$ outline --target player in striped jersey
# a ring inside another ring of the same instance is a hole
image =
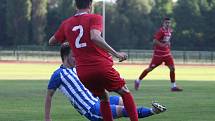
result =
[[[50,113],[51,107],[52,98],[57,88],[66,96],[73,106],[80,114],[85,116],[88,119],[92,121],[101,121],[103,120],[100,112],[100,102],[98,98],[93,96],[91,92],[90,93],[88,89],[86,89],[79,79],[77,75],[75,67],[74,68],[75,63],[68,43],[64,43],[61,47],[61,56],[63,64],[54,72],[50,80],[48,85],[48,89],[45,104],[45,121],[51,121]],[[110,96],[110,100],[112,115],[113,113],[113,118],[125,117],[129,117],[123,105],[123,102],[120,96]],[[150,116],[154,114],[157,114],[165,111],[166,109],[165,107],[157,103],[152,103],[152,108],[139,107],[137,110],[139,119],[140,118],[142,118]]]

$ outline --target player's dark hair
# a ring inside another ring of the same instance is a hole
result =
[[[165,16],[164,21],[168,20],[167,21],[171,20],[169,17],[166,17]]]
[[[68,54],[72,54],[70,53],[71,51],[71,47],[70,49],[69,43],[64,43],[61,45],[60,52],[60,53],[62,61],[64,61],[64,57],[70,55]]]
[[[89,5],[94,1],[92,0],[75,0],[77,8],[80,9],[84,9],[89,8]]]

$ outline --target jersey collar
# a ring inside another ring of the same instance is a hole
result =
[[[77,13],[73,16],[80,16],[81,15],[88,14],[88,12],[80,12],[82,13]]]
[[[60,68],[65,69],[67,69],[67,67],[66,67],[62,64],[61,64]],[[72,67],[68,69],[73,69],[75,67]]]
[[[62,63],[60,67],[60,68],[65,69],[66,69],[66,68]]]

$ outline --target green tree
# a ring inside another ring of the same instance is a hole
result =
[[[118,38],[114,41],[120,41],[120,48],[130,48],[135,49],[150,48],[149,43],[152,31],[151,25],[152,26],[153,25],[152,21],[150,19],[149,15],[152,9],[152,4],[151,0],[125,0],[121,1],[117,1],[117,6],[116,8],[118,12],[117,22],[116,20],[118,26],[117,27],[118,32],[116,37]]]
[[[46,23],[47,17],[46,19],[47,9],[47,0],[31,0],[32,2],[32,19],[31,23],[32,27],[31,30],[32,28],[32,40],[33,42],[31,43],[36,43],[40,45],[44,44],[45,34],[45,29]]]
[[[201,11],[203,18],[203,22],[205,23],[203,28],[202,29],[203,32],[201,33],[205,33],[203,35],[204,40],[202,44],[205,49],[210,50],[215,50],[214,48],[215,44],[214,40],[215,38],[215,34],[214,36],[215,30],[215,29],[212,28],[215,26],[215,1],[213,0],[202,0],[198,3],[200,4]]]
[[[8,39],[7,40],[10,45],[24,44],[28,44],[29,38],[29,22],[31,18],[31,1],[29,0],[16,0],[16,2],[15,2],[12,0],[7,0],[6,9],[6,13],[7,31],[7,35]]]
[[[153,8],[152,11],[150,15],[151,19],[153,22],[156,28],[160,26],[162,22],[164,17],[168,16],[171,17],[173,13],[174,4],[172,0],[154,0],[153,4]]]
[[[73,15],[74,15],[76,9],[75,5],[74,0],[49,0],[48,5],[47,21],[46,30],[46,40],[50,38],[58,28],[63,20]]]
[[[214,24],[213,20],[214,16],[213,10],[214,2],[210,0],[179,0],[174,10],[175,14],[174,15],[176,22],[176,42],[178,47],[184,47],[184,49],[200,50],[204,50],[209,49],[206,47],[209,47],[208,41],[210,41],[214,37],[212,33],[214,33],[214,29],[210,28],[212,27],[210,26]]]
[[[176,34],[175,38],[175,42],[178,47],[183,47],[183,49],[186,49],[187,47],[192,48],[195,43],[195,41],[193,37],[195,36],[196,27],[195,27],[198,22],[200,15],[200,10],[198,5],[198,1],[196,0],[188,0],[190,1],[184,0],[179,0],[174,10],[175,13],[174,16],[175,19],[177,24],[176,23],[176,27],[175,34]]]
[[[0,46],[6,45],[7,44],[6,37],[6,4],[7,0],[0,0]]]
[[[76,9],[75,4],[75,0],[62,0],[62,1],[59,6],[59,10],[61,14],[60,14],[62,19],[65,19],[69,17],[74,15]]]

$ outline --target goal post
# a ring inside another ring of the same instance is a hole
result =
[[[102,10],[103,22],[103,34],[102,32],[103,35],[104,40],[105,38],[105,14],[106,4],[106,0],[103,0],[103,6]]]

